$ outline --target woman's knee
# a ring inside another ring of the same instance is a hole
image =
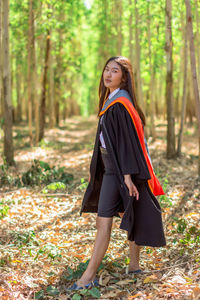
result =
[[[96,223],[96,228],[99,230],[106,231],[104,232],[109,232],[111,231],[112,225],[113,217],[101,217],[97,216]]]

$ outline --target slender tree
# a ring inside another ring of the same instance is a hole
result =
[[[198,128],[199,144],[199,158],[198,171],[199,177],[200,175],[200,100],[198,83],[197,79],[196,62],[195,53],[194,42],[193,27],[192,20],[191,7],[190,0],[185,0],[186,10],[186,14],[188,31],[190,46],[190,56],[191,68],[192,72],[193,86],[196,104],[196,112],[198,124]]]
[[[140,41],[139,36],[140,38],[139,27],[139,17],[138,6],[138,2],[139,1],[135,0],[135,51],[136,69],[136,75],[137,81],[136,79],[137,84],[137,88],[138,98],[141,106],[144,112],[145,112],[145,108],[143,96],[142,85],[141,73],[140,60],[140,52],[141,50],[140,45]]]
[[[49,29],[47,31],[46,46],[45,53],[44,68],[42,84],[42,89],[40,107],[40,126],[39,137],[39,141],[41,141],[42,140],[44,136],[45,120],[45,113],[46,103],[47,79],[47,74],[49,63],[50,44],[50,40]]]
[[[134,67],[135,62],[134,61],[134,47],[133,42],[134,44],[133,33],[133,7],[132,0],[129,0],[129,9],[130,7],[129,11],[130,15],[129,16],[129,54],[130,60]],[[134,69],[135,71],[135,68]]]
[[[174,115],[173,94],[173,70],[172,49],[172,36],[171,21],[172,17],[171,13],[172,7],[171,0],[166,0],[166,49],[167,65],[166,86],[166,95],[167,115],[167,119],[168,123],[167,130],[167,157],[172,159],[175,155],[175,126]]]
[[[123,1],[119,0],[115,0],[115,11],[116,21],[117,37],[117,47],[116,51],[118,55],[121,55],[122,51],[123,41],[122,27],[123,11]]]
[[[0,117],[3,116],[3,89],[2,84],[3,80],[2,75],[3,77],[2,71],[3,73],[2,58],[2,1],[0,1]]]
[[[13,165],[14,163],[14,152],[13,147],[12,128],[12,124],[13,122],[12,117],[12,113],[11,90],[11,79],[10,68],[9,45],[9,0],[3,0],[3,36],[2,40],[3,64],[3,84],[4,106],[4,154],[8,165]]]
[[[149,7],[150,5],[148,1],[147,6],[147,29],[148,45],[150,72],[151,76],[149,89],[150,107],[151,126],[151,135],[154,141],[156,139],[155,122],[154,123],[155,115],[155,104],[154,100],[155,82],[155,76],[154,67],[152,61],[152,55],[151,32],[151,26],[150,9]]]
[[[196,26],[197,30],[196,33],[196,42],[197,52],[196,50],[197,56],[198,66],[198,70],[197,75],[199,80],[200,78],[200,19],[198,7],[198,2],[200,1],[196,0],[195,0],[195,4],[196,18]]]
[[[16,75],[15,73],[16,77],[15,76],[16,80],[16,87],[17,101],[16,114],[16,118],[15,118],[18,122],[21,121],[22,117],[22,105],[21,100],[22,102],[21,91],[21,80],[22,80],[21,76],[22,70],[21,65],[18,60],[18,58],[17,56],[15,61],[16,65]]]
[[[54,104],[54,76],[53,61],[53,57],[52,52],[50,49],[49,66],[50,75],[49,78],[49,127],[52,128],[54,127],[55,123]],[[52,48],[52,41],[50,41],[50,48]]]
[[[181,155],[181,151],[183,136],[183,131],[185,118],[186,104],[186,96],[187,90],[186,92],[187,82],[188,64],[188,49],[187,42],[188,38],[187,29],[187,24],[185,27],[185,37],[184,54],[183,60],[184,62],[184,72],[183,89],[182,103],[181,110],[181,120],[179,133],[178,138],[177,155],[179,156]]]
[[[28,75],[27,86],[28,106],[28,110],[29,128],[29,132],[30,144],[32,147],[33,143],[32,124],[32,118],[33,112],[32,114],[33,109],[34,99],[34,94],[35,90],[34,85],[35,81],[34,80],[34,24],[33,5],[33,0],[29,0],[29,21],[28,40]]]

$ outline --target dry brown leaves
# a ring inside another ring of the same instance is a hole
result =
[[[18,173],[27,170],[31,162],[35,158],[66,167],[70,173],[74,174],[75,179],[73,185],[68,188],[65,197],[41,197],[41,188],[24,188],[13,191],[1,192],[1,199],[8,203],[10,208],[6,217],[1,220],[0,251],[1,255],[0,280],[0,296],[2,300],[13,299],[34,299],[35,293],[49,286],[55,287],[60,291],[57,296],[44,295],[44,299],[72,299],[72,295],[64,293],[64,286],[71,285],[73,281],[67,281],[64,276],[68,276],[67,267],[75,269],[79,263],[84,262],[90,257],[96,233],[95,222],[96,214],[83,214],[80,218],[79,211],[84,191],[81,187],[81,178],[88,179],[89,166],[96,127],[96,120],[94,116],[87,119],[78,117],[68,120],[65,130],[58,129],[48,130],[46,134],[46,144],[54,141],[54,147],[48,147],[35,148],[28,152],[22,149],[16,152],[16,160]],[[164,153],[165,149],[165,142],[163,138],[164,126],[159,126],[158,131],[158,137],[157,141],[149,145],[154,167],[159,173],[162,178],[166,177],[168,181],[166,194],[170,198],[171,206],[163,207],[163,216],[167,241],[167,247],[156,249],[145,247],[141,252],[141,267],[145,273],[135,276],[127,275],[125,271],[128,254],[128,245],[125,232],[119,229],[120,219],[114,219],[111,239],[103,269],[98,272],[99,281],[101,285],[101,299],[200,299],[200,288],[199,249],[194,245],[181,245],[179,241],[182,235],[177,229],[177,224],[172,218],[184,218],[189,226],[199,226],[199,185],[196,167],[197,161],[194,157],[197,153],[197,142],[192,134],[186,136],[184,142],[183,157],[175,160],[167,160]],[[93,299],[85,296],[84,299]]]

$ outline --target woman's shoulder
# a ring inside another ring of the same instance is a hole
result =
[[[122,117],[129,114],[125,106],[120,102],[116,102],[107,110],[107,114],[108,118],[110,116],[122,116]]]
[[[108,110],[109,111],[113,111],[124,110],[125,108],[124,104],[120,103],[122,102],[117,102],[117,101],[111,105]]]
[[[127,98],[132,101],[131,98],[131,97],[128,91],[124,89],[120,89],[120,90],[117,94],[118,97],[123,97]]]
[[[132,101],[129,93],[127,93],[129,92],[123,89],[120,89],[120,90],[117,94],[116,102],[115,100],[114,102],[107,110],[107,115],[112,114],[129,114],[128,112],[125,104],[123,104],[123,101],[118,103],[117,98],[123,97],[127,99],[132,103]]]

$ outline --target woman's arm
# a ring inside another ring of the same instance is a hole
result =
[[[132,196],[136,197],[136,200],[139,200],[139,193],[136,187],[132,181],[131,176],[130,174],[125,174],[124,177],[124,181],[126,185],[127,186],[129,191],[129,195]]]

